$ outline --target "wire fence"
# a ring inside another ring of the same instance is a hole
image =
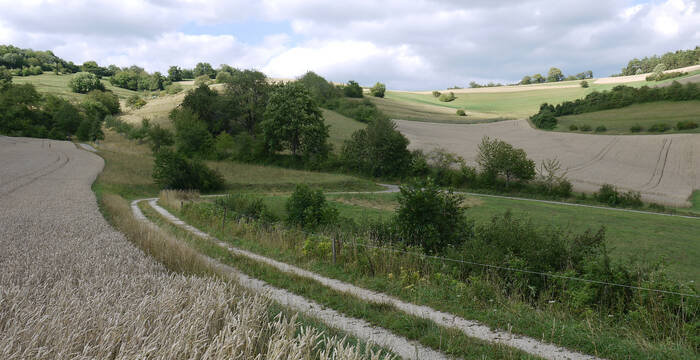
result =
[[[628,289],[632,290],[652,292],[661,294],[674,295],[691,298],[700,298],[700,295],[667,290],[657,289],[590,279],[545,272],[523,269],[499,265],[482,263],[466,260],[449,258],[410,251],[390,247],[365,244],[355,241],[340,241],[343,246],[352,245],[350,246],[370,248],[382,251],[398,253],[414,256],[418,258],[431,259],[444,262],[448,262],[494,269],[522,273],[566,280]],[[332,259],[335,264],[337,255],[339,250],[336,244],[339,238],[344,237],[336,235],[330,236],[332,243]],[[222,209],[222,230],[224,228],[228,211],[227,207],[217,202],[213,202],[216,206]],[[260,223],[259,219],[246,216],[237,216],[236,220],[242,220],[247,223]],[[328,236],[328,234],[321,234],[307,231],[302,229],[297,230],[308,236]]]

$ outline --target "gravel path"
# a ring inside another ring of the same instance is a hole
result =
[[[336,291],[347,293],[369,302],[389,304],[411,315],[430,320],[442,326],[459,330],[468,336],[490,342],[510,346],[534,355],[549,359],[597,359],[596,357],[579,353],[548,343],[544,343],[532,338],[517,335],[504,331],[492,330],[488,327],[477,322],[464,319],[455,315],[435,310],[429,307],[417,305],[403,301],[385,294],[369,290],[327,277],[241,249],[232,246],[184,222],[157,204],[157,199],[148,199],[148,204],[168,221],[199,237],[213,241],[237,255],[246,257],[271,266],[281,271],[314,280]],[[131,209],[139,209],[134,204]],[[386,191],[396,190],[392,187]]]
[[[324,307],[317,303],[287,291],[272,286],[263,281],[250,277],[234,268],[223,264],[213,259],[209,258],[210,263],[232,276],[241,285],[250,290],[261,293],[286,307],[320,320],[329,326],[343,331],[367,342],[376,344],[390,350],[405,359],[449,359],[446,355],[423,346],[416,342],[394,334],[385,329],[374,326],[364,320],[348,317],[336,311]],[[140,202],[145,200],[170,222],[185,229],[197,236],[209,239],[215,239],[178,219],[156,204],[157,199],[141,199],[132,202],[131,207],[135,218],[155,226],[151,221],[147,219],[138,206]],[[220,246],[225,246],[223,242],[217,241]]]

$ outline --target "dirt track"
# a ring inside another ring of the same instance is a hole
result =
[[[440,147],[458,154],[474,165],[478,146],[483,136],[501,139],[525,150],[532,159],[539,163],[542,159],[555,158],[560,160],[564,168],[568,168],[568,177],[577,191],[594,192],[604,183],[613,184],[622,189],[640,191],[644,200],[672,206],[689,206],[688,199],[694,189],[700,189],[700,134],[644,135],[628,135],[624,136],[560,133],[535,130],[524,119],[484,124],[439,124],[396,120],[398,128],[411,141],[410,148],[428,150]]]

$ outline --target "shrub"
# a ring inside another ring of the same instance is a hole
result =
[[[457,115],[460,116],[465,116],[467,115],[465,111],[462,109],[458,109],[456,112]]]
[[[580,128],[581,131],[590,131],[592,130],[591,126],[590,126],[586,124],[584,126],[583,124]]]
[[[169,129],[161,127],[159,124],[154,124],[148,131],[148,137],[150,144],[151,150],[156,154],[162,147],[174,145],[174,137],[173,133]]]
[[[314,229],[320,226],[333,224],[337,222],[338,216],[338,211],[327,203],[324,195],[321,190],[312,190],[307,184],[298,184],[293,193],[286,203],[286,208],[288,216],[288,223],[308,229]]]
[[[637,124],[634,124],[630,129],[631,132],[636,133],[641,132],[643,129],[641,125]]]
[[[137,94],[133,94],[128,98],[126,102],[127,106],[128,106],[135,109],[139,109],[145,105],[146,101],[138,95]]]
[[[639,192],[629,191],[625,193],[620,192],[612,185],[608,184],[604,184],[594,196],[599,202],[604,203],[610,206],[619,206],[642,207],[643,203],[641,199],[641,195]]]
[[[432,90],[432,95],[436,98],[437,98],[441,96],[441,92],[440,92],[436,90],[434,90],[433,92]]]
[[[503,176],[506,181],[506,187],[508,187],[511,180],[516,179],[528,181],[533,178],[535,174],[535,165],[533,161],[527,158],[527,155],[523,149],[518,149],[507,143],[497,139],[492,140],[488,137],[484,137],[478,147],[477,161],[482,170],[487,176],[493,180],[498,176]]]
[[[238,193],[234,194],[230,194],[221,198],[217,198],[215,202],[216,204],[233,212],[233,216],[237,218],[250,218],[270,223],[277,221],[277,218],[265,204],[262,198],[258,196],[250,194],[243,194]]]
[[[120,106],[119,99],[117,95],[109,91],[94,90],[87,93],[87,99],[91,99],[100,103],[107,109],[108,113],[113,115],[117,114],[121,111]]]
[[[344,96],[354,98],[362,98],[363,96],[363,91],[362,89],[357,82],[356,82],[352,80],[348,81],[347,85],[343,87],[343,92]]]
[[[407,185],[401,186],[398,198],[399,206],[396,212],[396,221],[402,240],[408,245],[421,246],[427,253],[436,254],[441,253],[449,246],[459,246],[471,233],[471,226],[465,217],[465,208],[461,205],[463,197],[450,191],[442,191],[430,177],[425,181],[419,181],[411,182]]]
[[[209,192],[219,190],[224,187],[224,180],[221,174],[216,171],[209,168],[200,161],[187,159],[184,155],[172,151],[168,149],[164,149],[156,153],[154,162],[153,177],[155,183],[162,189],[191,190],[198,190],[204,192]]]
[[[87,93],[93,90],[99,90],[104,91],[105,87],[97,76],[91,73],[79,73],[74,75],[69,82],[69,86],[73,92],[78,93]]]
[[[373,96],[377,97],[384,98],[385,93],[386,89],[386,86],[382,83],[377,82],[370,90],[370,94]]]
[[[573,124],[572,123],[569,127],[569,130],[572,131],[577,131],[579,129],[577,125]]]
[[[183,88],[180,84],[174,83],[170,85],[169,85],[165,88],[165,92],[168,94],[176,94],[182,91],[184,89]]]
[[[536,114],[530,117],[530,119],[534,125],[538,128],[543,129],[554,129],[558,122],[553,112],[548,108],[551,106],[545,103],[540,106],[540,111]]]
[[[600,125],[595,128],[595,132],[606,132],[607,130],[607,129],[604,125]]]
[[[361,129],[354,132],[349,140],[345,141],[341,154],[341,160],[346,168],[375,177],[399,177],[405,174],[410,167],[411,155],[407,147],[409,143],[408,139],[396,129],[396,125],[386,117],[381,117],[369,124],[366,129]]]
[[[226,159],[232,156],[234,151],[235,143],[233,137],[229,134],[225,132],[221,132],[214,140],[214,152],[216,157],[221,160]]]
[[[693,129],[698,128],[698,124],[693,121],[687,120],[685,121],[679,121],[676,125],[677,130],[689,130]]]
[[[194,81],[194,86],[197,87],[201,86],[202,85],[208,85],[211,81],[211,77],[210,79],[209,75],[199,75],[201,76],[197,76]]]
[[[654,124],[648,128],[648,132],[664,132],[670,129],[670,126],[664,123],[658,123]]]
[[[580,86],[583,88],[588,88],[589,86],[589,85],[588,81],[584,80],[580,82]]]
[[[197,156],[205,158],[211,154],[213,143],[213,139],[205,123],[198,118],[193,112],[188,109],[180,109],[172,112],[175,131],[175,143],[178,151],[189,156]]]
[[[439,101],[444,102],[450,102],[456,99],[456,97],[453,92],[448,92],[450,93],[445,93],[441,94],[438,98]]]

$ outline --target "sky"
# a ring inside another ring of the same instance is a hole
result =
[[[700,10],[694,0],[646,1],[622,0],[581,1],[555,0],[458,1],[355,0],[351,1],[291,0],[287,1],[195,0],[98,1],[62,0],[0,0],[0,43],[38,50],[52,50],[56,55],[79,64],[92,59],[104,66],[115,64],[119,66],[139,65],[149,71],[166,72],[170,64],[190,68],[198,62],[208,62],[215,67],[225,64],[240,68],[255,68],[272,77],[293,78],[311,70],[335,82],[354,80],[365,86],[381,81],[390,89],[415,90],[444,88],[455,85],[466,87],[470,81],[512,83],[529,74],[546,73],[551,66],[559,67],[567,75],[592,70],[597,77],[617,73],[630,59],[700,46]]]

